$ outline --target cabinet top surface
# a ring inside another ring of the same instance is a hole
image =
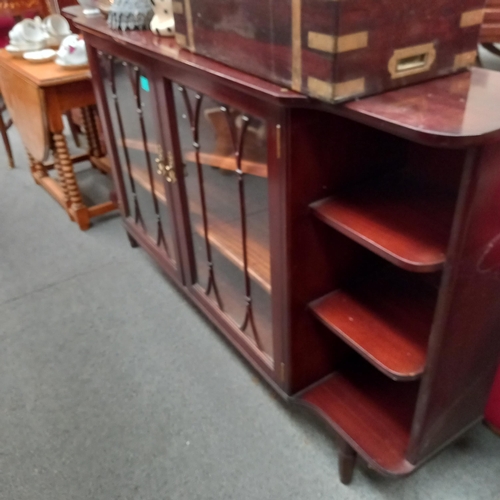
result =
[[[156,58],[161,57],[207,72],[211,75],[280,101],[285,106],[316,108],[341,115],[414,141],[441,147],[460,147],[500,140],[500,73],[478,68],[378,95],[339,105],[328,105],[240,71],[180,48],[173,38],[158,37],[149,31],[120,31],[109,29],[104,18],[87,18],[80,16],[75,20],[78,27],[99,37],[110,39],[121,46]]]
[[[341,107],[341,114],[400,135],[402,129],[406,129],[405,135],[409,138],[442,146],[459,147],[483,142],[500,140],[500,73],[493,71],[473,67],[470,71],[437,79],[356,101],[349,102]]]
[[[6,50],[2,49],[0,52],[0,67],[12,70],[21,75],[39,87],[47,87],[64,84],[72,82],[90,79],[90,73],[89,68],[69,70],[63,69],[54,62],[35,64],[22,59],[12,57]]]
[[[222,78],[227,81],[236,83],[243,87],[254,90],[281,101],[302,101],[307,102],[307,97],[254,76],[247,74],[205,57],[196,55],[180,47],[172,37],[159,37],[148,30],[144,31],[128,31],[114,30],[109,27],[103,17],[85,18],[82,14],[73,21],[83,31],[89,31],[96,35],[108,37],[118,44],[153,57],[162,57],[177,61],[192,68],[199,69]]]

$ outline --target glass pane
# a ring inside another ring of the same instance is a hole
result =
[[[238,325],[242,333],[252,341],[260,351],[272,359],[273,353],[271,330],[271,303],[267,163],[267,132],[265,122],[184,87],[175,85],[174,91],[181,148],[185,164],[185,178],[197,275],[196,281],[213,303]]]
[[[172,234],[170,204],[162,176],[158,174],[156,160],[161,152],[158,139],[158,128],[156,124],[154,105],[151,95],[150,83],[141,68],[111,56],[99,53],[102,75],[122,172],[128,203],[128,216],[144,229],[148,236],[173,259],[173,239]]]

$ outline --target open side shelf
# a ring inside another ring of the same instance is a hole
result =
[[[335,229],[392,263],[406,270],[416,272],[431,272],[440,270],[444,264],[456,199],[449,192],[416,178],[406,171],[384,177],[379,181],[357,186],[329,198],[313,203],[311,207],[318,218]]]
[[[310,308],[320,321],[382,372],[395,380],[415,380],[421,376],[425,368],[428,339],[431,329],[437,297],[437,291],[433,286],[403,275],[403,271],[380,273],[345,289],[340,289],[312,303]]]
[[[324,418],[349,445],[374,468],[383,473],[393,475],[406,475],[416,467],[406,460],[405,456],[409,441],[411,427],[419,384],[415,382],[399,383],[392,381],[375,370],[365,362],[353,362],[349,367],[335,372],[315,385],[299,394],[297,398],[299,403],[304,404]]]

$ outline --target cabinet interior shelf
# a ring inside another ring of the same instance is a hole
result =
[[[312,303],[311,308],[314,314],[321,322],[386,375],[395,380],[415,380],[421,376],[425,367],[427,346],[437,298],[437,291],[433,286],[411,277],[403,276],[403,272],[394,268],[391,272],[384,272],[345,289],[340,289]]]
[[[313,203],[311,207],[318,218],[330,226],[394,264],[409,271],[418,272],[432,272],[440,270],[444,265],[456,198],[447,191],[420,180],[405,171],[384,177],[381,181],[359,185],[326,199]]]
[[[210,217],[208,236],[210,243],[223,255],[241,270],[244,270],[240,229],[226,222],[214,220],[214,218]],[[267,293],[271,293],[269,249],[263,244],[257,240],[247,237],[248,272],[250,277],[260,285]],[[194,224],[194,229],[201,238],[205,235],[202,224]]]
[[[149,192],[153,191],[152,190],[151,185],[147,171],[140,167],[132,165],[131,168],[131,173],[134,180],[144,189]],[[164,187],[162,181],[155,175],[153,175],[154,189],[155,194],[158,200],[162,203],[167,205],[167,200]]]
[[[236,171],[236,161],[234,156],[228,156],[209,153],[200,153],[200,163],[203,164],[231,171]],[[267,178],[267,165],[264,163],[243,159],[241,160],[241,168],[244,173],[261,177]],[[189,152],[185,154],[185,161],[196,163],[195,152]]]
[[[241,231],[239,226],[218,220],[210,213],[208,238],[211,244],[223,255],[241,270],[244,268],[241,243]],[[267,292],[271,293],[270,264],[270,254],[268,245],[247,232],[248,270],[249,276]],[[132,166],[132,177],[144,189],[151,192],[151,186],[148,174],[145,170],[136,166]],[[154,175],[155,193],[159,201],[166,204],[167,200],[164,187],[161,180]],[[195,223],[193,228],[200,237],[204,237],[203,225]],[[201,208],[191,202],[191,211],[201,214]],[[247,218],[258,217],[259,214],[247,215]]]
[[[419,384],[415,382],[400,383],[392,381],[372,368],[365,361],[351,362],[350,366],[335,372],[299,395],[299,401],[314,410],[330,423],[335,430],[359,453],[376,468],[390,474],[409,474],[415,467],[405,459]]]
[[[212,153],[206,153],[200,152],[200,160],[201,164],[232,171],[236,171],[236,161],[234,156],[223,155]],[[268,178],[267,167],[265,163],[244,159],[242,159],[241,168],[244,173],[261,177]],[[145,150],[143,141],[138,139],[126,138],[124,143],[128,148],[141,151]],[[149,153],[157,155],[159,151],[159,143],[148,141],[147,146]],[[194,152],[187,152],[184,157],[184,161],[195,163],[196,159]]]

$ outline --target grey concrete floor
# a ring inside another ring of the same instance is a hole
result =
[[[415,500],[419,499],[492,500],[500,499],[500,439],[482,425],[473,429],[408,479],[386,479],[360,467],[350,488],[338,483],[335,443],[316,419],[279,401],[217,333],[178,293],[141,249],[131,249],[117,217],[100,218],[90,231],[83,233],[29,176],[25,155],[15,130],[10,130],[18,168],[9,170],[0,144],[0,500],[205,500],[366,499]],[[98,197],[99,174],[82,173],[84,188]]]

